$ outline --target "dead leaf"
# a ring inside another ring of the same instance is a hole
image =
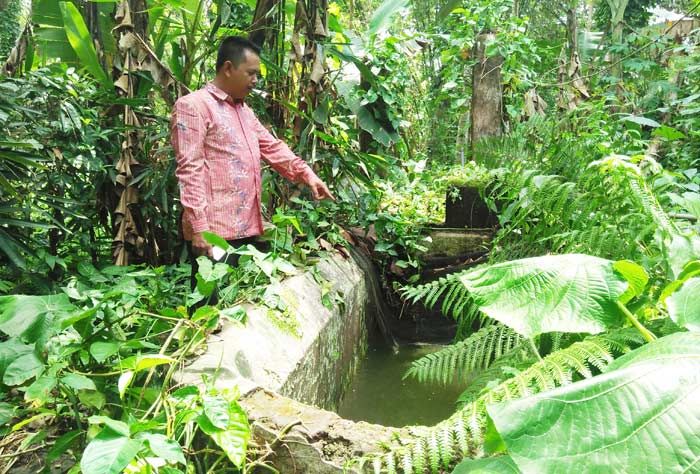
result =
[[[332,251],[333,247],[328,241],[322,238],[320,238],[319,237],[318,242],[321,248],[327,251]]]
[[[351,256],[347,249],[341,245],[336,245],[335,248],[345,259],[349,259]]]
[[[405,270],[397,265],[395,261],[392,261],[389,268],[389,271],[393,274],[401,277],[405,275]]]

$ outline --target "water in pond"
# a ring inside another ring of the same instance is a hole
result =
[[[397,354],[385,346],[370,346],[366,359],[362,362],[354,379],[339,407],[338,413],[343,418],[397,427],[409,425],[435,425],[455,412],[455,402],[465,388],[463,384],[454,384],[446,386],[419,383],[413,378],[401,380],[413,361],[425,355],[436,351],[443,347],[434,345],[402,346]]]

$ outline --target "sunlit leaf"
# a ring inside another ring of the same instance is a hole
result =
[[[684,282],[678,290],[665,299],[665,304],[668,310],[669,315],[674,322],[680,326],[692,331],[700,331],[700,277],[693,277]]]
[[[475,303],[484,314],[510,327],[527,338],[546,332],[583,332],[595,334],[620,324],[623,319],[617,304],[618,300],[628,288],[628,284],[622,276],[615,272],[612,261],[586,255],[570,254],[566,255],[553,255],[517,260],[481,267],[468,272],[460,278]]]
[[[639,125],[656,128],[661,126],[657,121],[641,116],[630,115],[622,118],[620,120],[634,123]]]
[[[501,437],[509,454],[523,473],[608,472],[612,465],[619,472],[643,472],[678,473],[691,472],[700,457],[700,373],[700,333],[676,333],[647,344],[612,363],[604,374],[527,398],[489,406],[488,413],[493,423],[491,435]]]
[[[90,34],[80,12],[74,4],[70,2],[59,2],[65,30],[68,40],[83,64],[89,72],[109,90],[112,90],[112,85],[100,63],[94,47],[92,41]]]
[[[187,464],[181,446],[174,440],[169,438],[164,435],[156,433],[142,432],[137,435],[136,438],[145,441],[148,445],[152,453],[170,463],[174,463]]]
[[[123,399],[126,391],[130,385],[135,375],[133,371],[129,370],[122,373],[119,377],[117,387],[118,385],[118,392],[121,399]]]
[[[374,13],[371,18],[368,30],[368,35],[374,35],[387,26],[393,16],[408,5],[408,0],[384,0]]]
[[[142,445],[142,441],[132,439],[114,431],[108,427],[100,432],[87,446],[82,456],[80,463],[80,467],[83,474],[120,474],[123,470],[134,458],[138,453]]]
[[[240,468],[244,464],[246,457],[247,446],[250,436],[250,429],[247,418],[241,407],[235,402],[229,402],[229,422],[226,429],[218,428],[212,424],[207,416],[202,415],[197,418],[197,422],[201,430],[213,439],[216,444],[222,449],[229,459],[235,466]]]
[[[452,474],[519,474],[520,471],[510,457],[505,455],[479,459],[467,459],[460,463],[452,472]]]
[[[203,406],[205,415],[214,426],[221,429],[226,429],[230,421],[229,412],[229,402],[222,397],[205,395],[203,398]]]

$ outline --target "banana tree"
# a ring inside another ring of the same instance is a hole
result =
[[[623,38],[624,24],[624,14],[628,4],[628,0],[607,0],[611,13],[611,21],[612,43],[617,45],[621,43]],[[612,56],[613,65],[612,70],[614,75],[620,80],[622,80],[623,72],[622,65],[618,53]]]

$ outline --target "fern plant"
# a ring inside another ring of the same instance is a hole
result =
[[[532,258],[483,266],[460,273],[406,292],[414,298],[424,298],[432,305],[449,289],[459,294],[486,317],[497,322],[484,328],[456,345],[432,356],[417,361],[409,373],[423,380],[445,381],[466,370],[487,368],[529,344],[536,359],[527,367],[497,384],[461,397],[464,404],[452,417],[416,437],[406,446],[374,458],[372,462],[375,471],[415,473],[438,472],[464,457],[481,456],[487,405],[534,394],[572,383],[575,379],[588,378],[605,369],[616,356],[655,338],[624,305],[644,290],[648,277],[642,268],[629,261],[613,262],[595,257],[575,254]],[[542,358],[534,343],[534,338],[545,334],[551,335],[551,353]],[[576,342],[576,333],[601,333]],[[625,316],[635,328],[621,329]],[[458,282],[467,290],[453,288]],[[560,336],[562,332],[573,334],[566,337]]]
[[[415,303],[421,300],[426,307],[431,308],[443,297],[441,307],[442,315],[451,316],[462,324],[466,324],[472,321],[478,314],[478,310],[472,303],[468,291],[462,284],[460,279],[468,270],[463,271],[449,274],[431,282],[420,285],[403,287],[402,292],[402,296],[406,299]]]
[[[523,346],[524,339],[513,330],[502,324],[492,324],[484,327],[466,339],[446,347],[439,351],[427,355],[413,362],[405,377],[413,377],[421,382],[446,384],[458,377],[464,379],[468,373],[485,370],[493,363],[502,357],[511,353],[519,347]]]
[[[559,386],[566,385],[578,378],[588,378],[601,371],[617,357],[644,343],[642,336],[633,329],[626,328],[595,336],[591,336],[546,356],[518,374],[509,378],[470,401],[449,418],[419,435],[406,445],[373,458],[371,462],[375,473],[392,473],[401,472],[408,474],[438,473],[442,469],[447,469],[465,457],[478,457],[483,455],[483,439],[486,422],[486,406],[495,403],[538,393]]]
[[[675,224],[664,211],[655,195],[657,191],[647,179],[639,166],[627,160],[604,158],[596,143],[586,144],[578,134],[563,133],[559,127],[540,119],[520,126],[506,138],[489,140],[480,145],[477,154],[488,167],[499,168],[497,184],[491,188],[489,199],[493,208],[498,208],[501,227],[495,238],[490,260],[496,262],[549,253],[584,253],[601,257],[649,262],[654,267],[663,267],[665,254],[664,243],[656,238],[659,230],[665,234],[674,231]],[[645,167],[653,174],[659,173],[660,167],[652,160],[647,160],[652,165]],[[621,143],[630,143],[625,137],[620,137]],[[576,127],[588,127],[584,122]]]

